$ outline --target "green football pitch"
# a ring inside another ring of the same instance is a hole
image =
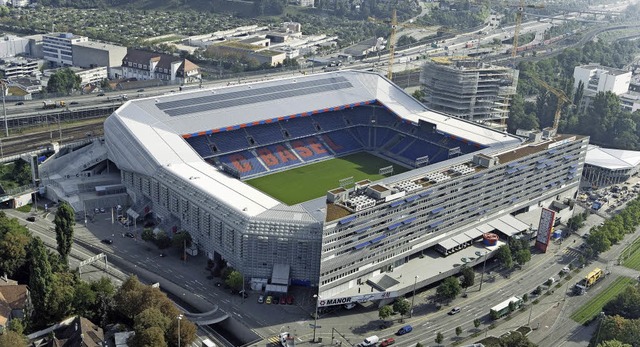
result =
[[[369,179],[373,181],[383,178],[379,173],[380,168],[393,165],[394,169],[393,174],[405,172],[406,168],[365,152],[361,152],[343,157],[327,160],[281,172],[245,181],[248,184],[256,188],[286,204],[291,205],[306,201],[326,195],[327,191],[339,187],[339,180],[350,177],[356,182],[365,179]]]

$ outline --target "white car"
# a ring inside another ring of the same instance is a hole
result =
[[[346,303],[348,304],[344,304],[343,307],[348,310],[350,310],[356,307],[356,303]]]

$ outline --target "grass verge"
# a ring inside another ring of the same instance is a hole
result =
[[[640,270],[640,239],[637,240],[622,251],[622,256],[626,256],[623,261],[623,265],[626,267],[638,270]]]
[[[633,280],[627,277],[619,277],[610,285],[600,293],[594,297],[572,314],[570,318],[580,324],[583,324],[592,319],[600,312],[601,312],[604,305],[625,289],[627,285],[631,284]]]

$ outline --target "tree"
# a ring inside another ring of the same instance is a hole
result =
[[[70,94],[72,91],[80,89],[81,78],[74,73],[70,68],[64,68],[59,70],[50,76],[47,86],[47,92],[51,93],[66,94]]]
[[[195,324],[185,319],[181,319],[179,325],[180,323],[180,334],[181,346],[190,346],[192,342],[196,339],[197,328]],[[178,319],[174,319],[171,321],[171,325],[166,334],[165,337],[171,347],[177,347],[178,333],[177,329],[178,323]]]
[[[611,243],[608,238],[604,231],[599,230],[595,230],[590,233],[586,241],[592,250],[597,253],[601,253],[607,251],[611,247]]]
[[[157,308],[153,307],[146,309],[134,317],[134,331],[143,331],[149,328],[154,327],[158,327],[163,331],[167,331],[170,326],[171,322],[170,318],[163,315]]]
[[[35,312],[42,313],[34,316],[37,326],[47,323],[45,315],[50,311],[50,302],[52,294],[51,284],[53,281],[53,275],[49,261],[47,251],[41,239],[36,237],[32,241],[29,246],[30,257],[29,262],[30,275],[29,280],[29,287],[32,304]]]
[[[572,231],[576,231],[583,227],[584,225],[585,220],[582,214],[578,214],[573,216],[567,221],[567,227]]]
[[[444,337],[442,333],[440,332],[438,332],[436,336],[435,341],[437,344],[441,344],[444,340]]]
[[[425,347],[419,342],[415,344],[417,345],[414,347]]]
[[[481,324],[481,323],[480,319],[476,318],[477,319],[474,319],[473,323],[475,328],[478,329],[478,328]]]
[[[461,287],[459,282],[457,278],[453,277],[449,277],[444,279],[442,283],[437,287],[436,293],[437,297],[443,300],[451,300],[458,296],[461,291]]]
[[[400,313],[401,316],[405,316],[411,309],[411,305],[409,301],[407,299],[403,298],[398,298],[393,304],[393,310],[399,313]]]
[[[13,331],[8,330],[4,332],[0,337],[0,347],[27,347],[27,342],[24,336]]]
[[[172,243],[171,240],[165,231],[161,231],[156,234],[155,239],[156,246],[160,249],[165,249],[171,246]]]
[[[619,341],[614,339],[615,340],[610,340],[604,341],[598,344],[597,347],[632,347],[632,345],[630,344],[623,343]]]
[[[18,318],[13,318],[9,323],[8,328],[9,330],[14,332],[22,336],[25,328],[22,319]]]
[[[513,267],[513,261],[510,248],[506,245],[502,245],[504,246],[499,247],[497,251],[495,256],[505,268],[510,269]]]
[[[172,243],[175,248],[182,249],[186,246],[186,247],[190,247],[192,243],[192,238],[190,234],[186,231],[183,230],[175,234],[174,234],[173,238]]]
[[[612,300],[605,304],[602,310],[608,316],[618,315],[627,319],[640,319],[640,291],[635,286],[629,285],[619,294]]]
[[[467,266],[463,266],[461,273],[463,277],[461,284],[462,288],[467,288],[473,286],[475,281],[475,273],[472,268],[471,268]]]
[[[52,274],[52,281],[48,284],[51,288],[50,303],[48,313],[50,321],[58,321],[66,317],[72,313],[74,308],[73,304],[74,302],[75,288],[79,279],[72,273],[65,272],[57,272]]]
[[[459,325],[457,328],[456,326],[455,333],[458,338],[462,333],[463,332],[461,327]]]
[[[228,276],[225,281],[226,284],[233,289],[238,290],[242,289],[244,280],[242,274],[234,269]]]
[[[71,251],[71,246],[72,248],[75,221],[74,212],[70,205],[66,202],[62,202],[57,209],[54,221],[57,245],[57,249],[63,263],[67,264],[68,260],[68,256]]]
[[[132,346],[142,347],[155,346],[161,347],[168,346],[164,337],[164,332],[160,328],[156,327],[151,327],[133,336],[133,341]]]
[[[32,177],[30,165],[24,160],[20,160],[13,161],[13,167],[11,172],[11,176],[14,181],[20,186],[27,185],[32,183]]]
[[[536,347],[538,346],[531,342],[526,337],[519,333],[515,332],[500,338],[499,346],[503,347]]]
[[[25,227],[18,224],[14,217],[15,226],[8,226],[10,229],[2,237],[0,241],[0,268],[3,269],[6,274],[11,277],[21,268],[27,263],[27,250],[32,238],[29,232]]]
[[[385,305],[379,309],[379,317],[381,320],[385,320],[390,317],[393,313],[393,309],[392,306],[388,305]]]
[[[529,261],[530,261],[531,257],[531,253],[529,249],[527,247],[526,249],[522,249],[517,251],[514,255],[514,257],[516,261],[519,265],[523,265]]]
[[[150,228],[145,228],[141,234],[141,236],[142,240],[147,241],[155,241],[155,235],[152,229]]]

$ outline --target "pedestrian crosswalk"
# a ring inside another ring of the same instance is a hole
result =
[[[269,345],[274,346],[278,346],[280,345],[279,338],[278,336],[272,336],[267,339]]]

